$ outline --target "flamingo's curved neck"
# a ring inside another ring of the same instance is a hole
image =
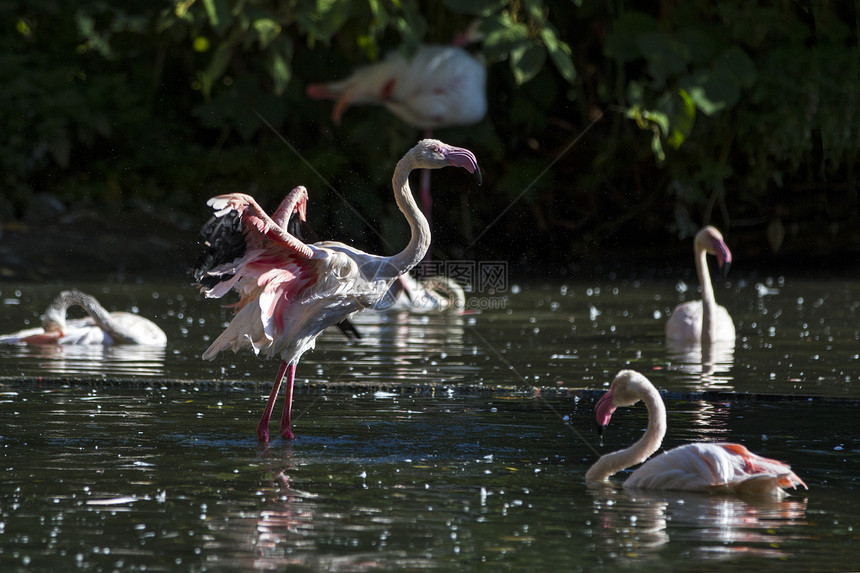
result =
[[[71,306],[78,306],[84,309],[97,325],[110,335],[116,342],[130,342],[133,338],[128,334],[124,333],[119,325],[113,319],[108,311],[93,297],[76,290],[62,292],[51,304],[46,311],[43,323],[45,330],[61,330],[65,328],[67,309]]]
[[[604,455],[587,471],[586,476],[587,481],[604,481],[617,472],[644,461],[659,448],[666,433],[666,412],[664,404],[656,388],[652,384],[639,386],[639,396],[646,406],[648,413],[648,424],[644,435],[630,447]]]
[[[412,154],[408,154],[399,161],[395,169],[392,182],[397,205],[408,221],[411,231],[411,240],[405,249],[396,255],[387,258],[387,263],[380,273],[385,278],[394,278],[407,272],[423,259],[429,248],[431,237],[429,223],[418,207],[413,197],[408,178],[414,167],[414,159]]]
[[[702,328],[701,339],[702,345],[710,344],[715,337],[716,322],[715,319],[717,306],[713,287],[707,264],[707,253],[705,249],[697,245],[696,247],[695,258],[697,274],[702,291]]]

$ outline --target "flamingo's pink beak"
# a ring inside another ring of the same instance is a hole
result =
[[[307,219],[306,215],[307,203],[307,199],[306,194],[300,198],[298,202],[294,208],[294,212],[298,213],[301,221],[306,221]]]
[[[613,402],[613,390],[609,389],[598,401],[595,407],[596,416],[596,420],[598,427],[598,431],[602,433],[603,428],[609,424],[612,415],[616,409],[616,407]]]
[[[482,183],[481,173],[476,158],[472,152],[466,149],[451,146],[445,152],[445,156],[451,166],[464,168],[469,172],[475,174],[479,185]]]
[[[730,264],[732,260],[732,255],[724,241],[718,239],[714,239],[712,247],[718,261],[718,265],[722,268],[724,264]]]
[[[722,272],[724,279],[728,272],[732,259],[731,253],[724,241],[715,238],[712,245],[713,252],[714,252],[717,259],[718,265]]]

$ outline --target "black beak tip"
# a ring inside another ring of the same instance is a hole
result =
[[[482,177],[480,169],[477,165],[475,170],[474,175],[477,181],[478,186],[482,186]]]
[[[728,275],[731,264],[730,262],[725,262],[721,270],[722,278],[724,280],[726,280]]]
[[[602,425],[598,423],[596,423],[596,426],[598,435],[602,437],[604,430],[605,426]]]

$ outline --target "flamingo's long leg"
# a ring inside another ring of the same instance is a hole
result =
[[[283,413],[280,424],[280,435],[285,439],[290,440],[294,439],[294,435],[291,429],[291,423],[290,419],[295,370],[296,364],[290,364],[286,370],[287,382],[285,388],[285,400]]]
[[[257,427],[256,434],[259,441],[267,442],[269,438],[268,426],[274,406],[276,400],[280,389],[281,383],[288,368],[288,363],[282,361],[279,367],[272,389],[262,416]],[[289,386],[288,391],[290,401],[291,400],[293,376],[291,371],[289,379]]]

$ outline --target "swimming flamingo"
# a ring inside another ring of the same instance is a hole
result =
[[[166,345],[166,334],[150,320],[128,312],[109,312],[92,296],[77,290],[68,290],[60,293],[46,310],[41,327],[23,330],[16,333],[0,336],[0,344],[47,345],[106,345],[123,344],[146,345]],[[89,316],[85,318],[66,320],[67,309],[71,306],[78,306],[84,309]]]
[[[245,253],[239,258],[223,262],[207,271],[199,281],[207,297],[220,298],[232,288],[240,293],[236,315],[226,329],[203,354],[203,359],[212,359],[221,351],[229,348],[235,352],[247,346],[267,356],[281,355],[281,363],[271,392],[256,431],[259,441],[267,441],[269,421],[283,378],[287,377],[285,405],[280,425],[280,435],[286,439],[293,439],[290,416],[295,369],[303,353],[313,347],[317,336],[327,327],[375,303],[386,293],[393,281],[419,263],[429,247],[431,237],[429,226],[414,201],[408,180],[410,172],[415,169],[433,169],[449,166],[461,167],[481,178],[475,156],[468,150],[451,146],[436,140],[424,139],[414,147],[397,163],[392,181],[396,202],[411,227],[411,239],[406,248],[398,254],[387,257],[369,254],[339,242],[303,243],[284,229],[295,206],[308,196],[304,187],[297,187],[287,196],[273,216],[269,217],[251,196],[236,193],[214,197],[206,203],[215,210],[216,216],[223,217],[235,212],[239,216],[245,235]]]
[[[779,497],[785,496],[784,488],[808,487],[787,464],[752,453],[743,445],[732,443],[708,443],[701,442],[681,446],[665,452],[649,460],[633,472],[624,483],[625,488],[680,490],[707,493],[758,494]],[[595,408],[597,423],[601,429],[607,425],[615,409],[620,406],[631,406],[641,400],[645,403],[649,415],[646,433],[631,447],[604,455],[586,472],[586,480],[601,482],[621,470],[644,461],[660,447],[666,431],[666,409],[659,392],[645,376],[633,370],[622,370],[615,377],[608,392],[600,398]]]
[[[706,226],[696,234],[694,242],[695,261],[697,273],[702,292],[702,300],[684,302],[676,306],[665,326],[666,339],[677,342],[709,344],[713,342],[728,341],[735,342],[735,329],[731,318],[727,310],[716,303],[706,259],[707,253],[716,256],[719,267],[727,269],[732,259],[731,254],[720,232],[712,226]]]
[[[382,105],[410,126],[424,130],[424,137],[432,137],[432,129],[475,124],[483,118],[487,110],[486,87],[486,69],[484,64],[458,45],[434,45],[422,44],[410,60],[399,51],[392,51],[380,62],[357,68],[347,79],[325,84],[309,84],[305,92],[312,99],[336,99],[331,119],[339,126],[343,114],[351,104],[363,104]],[[431,221],[432,199],[430,192],[430,172],[425,170],[421,176],[419,195],[424,216]],[[457,43],[463,44],[468,41],[468,34]]]

